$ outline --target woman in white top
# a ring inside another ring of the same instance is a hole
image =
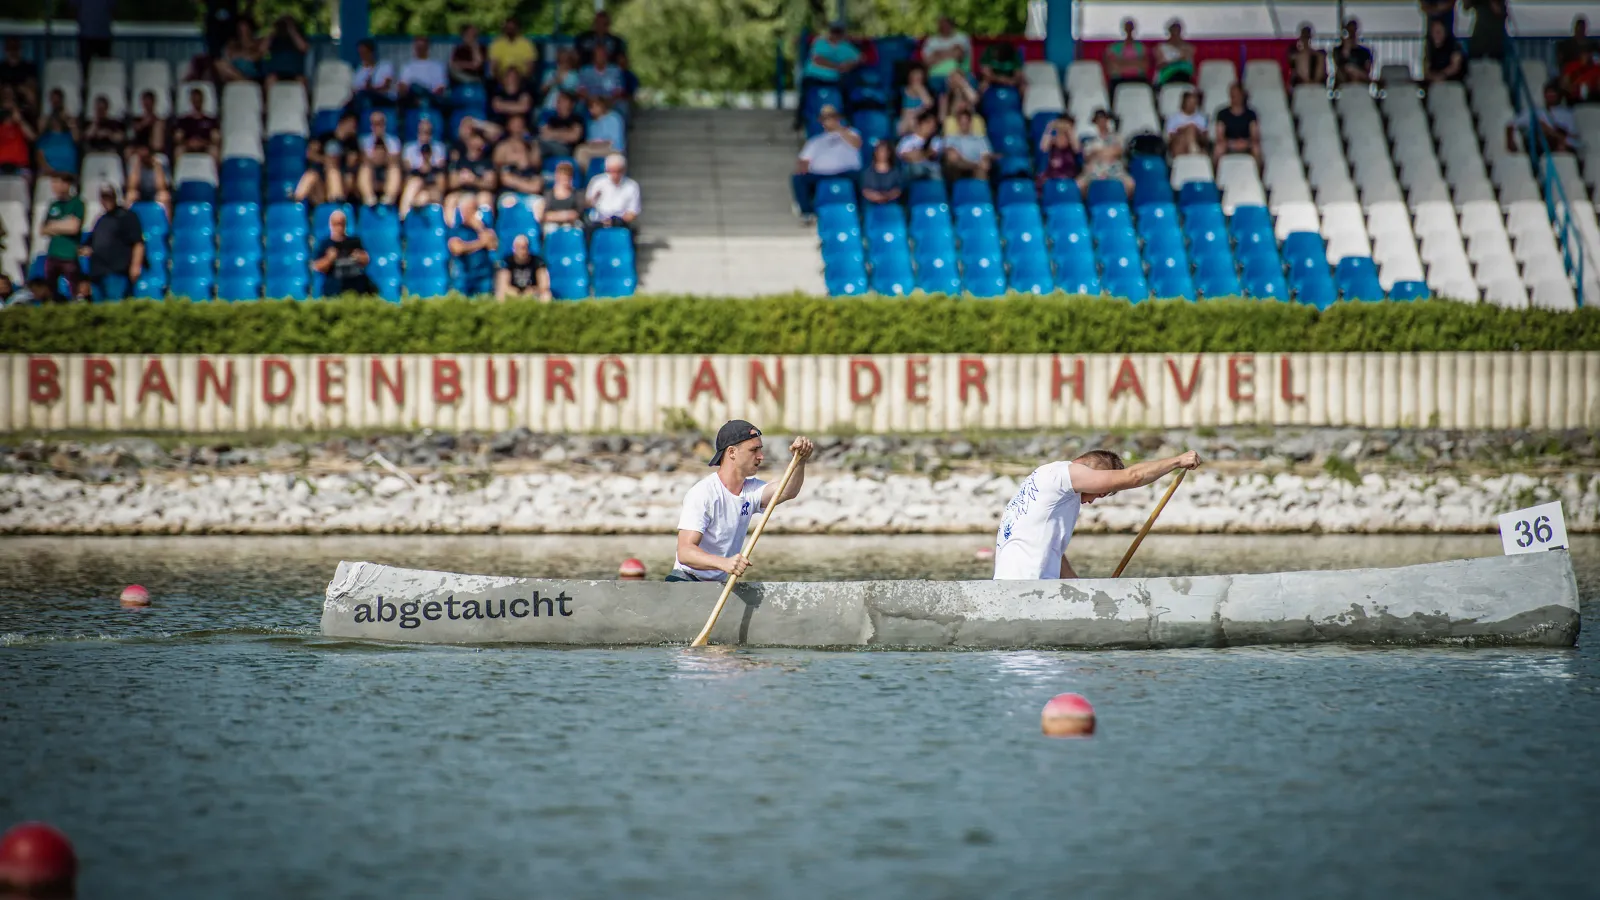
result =
[[[1169,152],[1172,157],[1188,154],[1204,154],[1209,121],[1203,112],[1198,111],[1198,93],[1189,90],[1182,97],[1179,111],[1169,116],[1165,126]]]

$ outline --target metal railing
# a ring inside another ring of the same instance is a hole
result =
[[[1574,295],[1578,308],[1584,305],[1586,276],[1590,271],[1582,232],[1572,217],[1572,210],[1539,121],[1538,110],[1532,91],[1523,74],[1521,62],[1523,58],[1520,46],[1517,53],[1509,54],[1502,61],[1504,74],[1511,88],[1512,99],[1519,112],[1528,112],[1528,119],[1523,135],[1530,161],[1539,179],[1547,213],[1562,251],[1564,266],[1574,283]]]

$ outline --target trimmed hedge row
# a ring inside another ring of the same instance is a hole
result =
[[[398,303],[354,297],[312,302],[193,303],[177,300],[12,309],[0,313],[0,353],[401,353],[466,352],[843,354],[905,352],[1303,352],[1600,350],[1600,313],[1505,309],[1447,301],[1339,304],[1323,312],[1293,303],[1236,299],[1132,303],[1104,298],[1017,295],[990,301],[942,297],[831,299],[786,294],[748,301],[675,296],[575,303],[494,302],[460,297]]]

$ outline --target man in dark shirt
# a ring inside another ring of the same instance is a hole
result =
[[[121,300],[128,296],[132,285],[141,275],[144,263],[145,249],[140,221],[132,211],[120,205],[116,190],[113,186],[106,184],[100,187],[100,197],[104,212],[97,222],[88,242],[79,252],[87,260],[87,276],[79,288],[81,297],[103,300]]]
[[[370,259],[360,239],[348,234],[346,214],[342,211],[335,211],[329,218],[329,237],[320,244],[312,264],[313,270],[324,275],[322,297],[334,297],[349,293],[369,294],[375,291],[365,269]]]
[[[1214,149],[1214,161],[1219,161],[1223,155],[1231,153],[1250,153],[1260,167],[1262,160],[1259,125],[1257,115],[1246,103],[1246,97],[1242,86],[1236,82],[1229,86],[1229,105],[1216,114]]]
[[[610,32],[611,21],[609,15],[605,10],[596,12],[592,26],[592,30],[578,36],[575,41],[575,48],[579,55],[582,65],[590,65],[593,61],[595,46],[604,46],[610,59],[625,67],[626,41]]]
[[[22,59],[22,46],[19,38],[13,36],[5,38],[4,57],[0,61],[0,84],[10,85],[15,89],[17,98],[23,106],[36,109],[38,105],[38,68],[35,62]]]
[[[573,96],[565,92],[557,96],[555,108],[542,114],[542,119],[538,132],[539,143],[542,154],[546,156],[571,156],[576,145],[583,142],[585,131],[584,119],[576,113]]]
[[[176,119],[173,126],[173,143],[180,154],[186,152],[207,153],[216,158],[220,150],[220,129],[217,119],[206,114],[204,107],[204,93],[197,88],[190,91],[190,109]]]
[[[535,297],[544,303],[552,299],[549,274],[545,261],[540,257],[531,253],[531,243],[526,235],[519,234],[514,239],[510,256],[504,260],[496,277],[496,297],[503,302],[508,297]]]
[[[1332,54],[1336,83],[1341,85],[1349,83],[1366,84],[1372,81],[1373,54],[1369,49],[1359,43],[1359,21],[1353,18],[1346,23],[1342,40],[1335,47]]]

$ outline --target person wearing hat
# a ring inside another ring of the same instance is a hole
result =
[[[686,496],[678,525],[677,556],[666,581],[724,581],[730,575],[743,575],[751,564],[741,553],[752,518],[773,505],[797,497],[803,485],[806,461],[815,449],[812,440],[797,435],[789,449],[800,461],[783,497],[774,496],[778,487],[754,477],[765,460],[761,430],[746,420],[734,420],[723,425],[716,436],[715,452],[709,464],[717,470],[695,484]]]
[[[79,252],[86,262],[86,279],[79,284],[80,297],[92,288],[95,296],[102,300],[121,300],[128,296],[131,287],[143,271],[145,251],[141,223],[133,212],[120,204],[117,190],[111,183],[105,183],[100,186],[99,192],[103,213],[97,221],[88,241]]]
[[[792,190],[798,213],[809,222],[815,216],[814,195],[817,184],[822,178],[841,177],[857,178],[862,167],[861,150],[863,139],[858,131],[842,123],[839,112],[833,105],[824,105],[819,114],[823,129],[820,133],[806,141],[798,156],[795,173],[792,177]]]
[[[861,64],[862,52],[846,37],[846,24],[842,21],[835,21],[830,24],[827,33],[812,40],[807,56],[798,90],[800,101],[796,108],[794,126],[797,131],[804,126],[805,100],[811,87],[840,87],[845,78]]]

